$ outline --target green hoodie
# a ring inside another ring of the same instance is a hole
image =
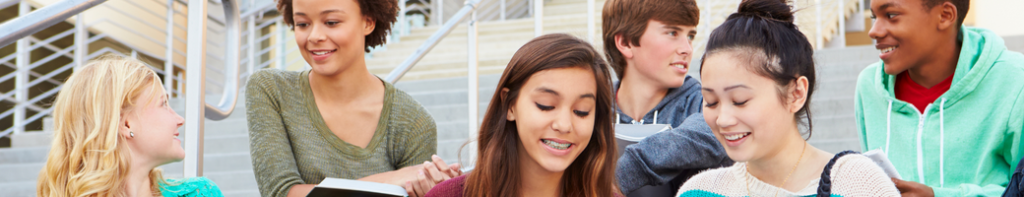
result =
[[[895,98],[894,93],[895,76],[883,73],[883,62],[872,64],[861,72],[858,79],[855,98],[855,113],[863,149],[867,150],[880,149],[886,152],[896,169],[904,180],[919,182],[931,187],[937,196],[998,196],[1002,194],[1024,150],[1021,144],[1024,125],[1024,54],[1006,50],[1003,39],[988,30],[978,28],[962,27],[963,43],[950,89],[926,107],[923,114],[910,104]]]

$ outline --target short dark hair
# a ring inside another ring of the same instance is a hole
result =
[[[624,75],[626,62],[622,54],[616,47],[615,38],[616,35],[622,35],[624,44],[639,45],[639,40],[645,31],[649,20],[655,20],[672,25],[696,26],[699,21],[699,10],[694,0],[607,0],[602,13],[602,24],[605,53],[608,60],[609,64],[616,73],[620,81]]]
[[[375,21],[375,28],[371,33],[365,36],[364,51],[369,52],[371,47],[383,45],[386,43],[386,38],[390,31],[393,23],[397,22],[398,8],[397,0],[354,0],[360,7],[360,11],[364,17],[368,17]],[[277,0],[277,8],[282,16],[285,23],[294,30],[294,20],[292,4],[293,0]]]
[[[950,2],[956,7],[957,13],[957,26],[958,32],[961,25],[962,25],[965,18],[969,9],[970,4],[970,0],[922,0],[924,6],[926,10],[930,10],[934,7],[946,2]]]
[[[794,13],[784,0],[744,0],[739,6],[738,12],[730,15],[724,23],[711,32],[707,43],[706,52],[701,59],[701,69],[712,65],[703,64],[707,57],[723,52],[734,52],[737,57],[750,62],[748,69],[754,73],[773,80],[777,86],[784,87],[788,86],[801,76],[806,77],[808,81],[808,87],[806,101],[795,115],[797,119],[807,117],[806,125],[809,139],[812,128],[810,106],[816,83],[816,74],[813,56],[814,50],[807,38],[797,27],[794,23]]]

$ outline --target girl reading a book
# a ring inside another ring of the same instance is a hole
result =
[[[184,159],[185,154],[178,136],[178,128],[182,126],[184,121],[168,104],[168,95],[155,72],[142,62],[113,55],[108,55],[89,63],[72,74],[67,80],[54,101],[54,133],[52,145],[45,164],[38,179],[37,196],[47,197],[112,196],[161,196],[216,197],[223,196],[217,186],[210,180],[202,177],[182,179],[164,179],[158,166]]]
[[[408,94],[369,72],[365,54],[373,47],[384,45],[392,26],[397,20],[399,4],[397,0],[277,0],[277,7],[285,23],[293,30],[298,51],[311,69],[300,71],[266,69],[255,72],[246,84],[246,112],[253,169],[260,192],[265,197],[306,196],[314,186],[326,178],[339,178],[390,184],[405,187],[411,196],[421,196],[438,182],[460,175],[457,164],[447,165],[437,155],[437,135],[435,122],[425,109]]]
[[[479,133],[476,165],[475,169],[467,174],[441,183],[432,189],[426,196],[452,197],[459,196],[610,196],[617,195],[614,179],[615,151],[610,73],[606,64],[601,57],[587,42],[565,34],[550,34],[536,38],[522,46],[514,55],[502,75],[484,118]]]

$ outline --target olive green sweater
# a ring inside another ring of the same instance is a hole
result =
[[[300,184],[317,184],[327,177],[356,179],[423,163],[436,153],[436,126],[434,121],[423,107],[409,95],[395,88],[390,83],[384,82],[385,88],[384,104],[377,125],[374,135],[365,149],[348,143],[335,136],[327,127],[314,101],[308,78],[309,71],[286,71],[266,69],[257,72],[250,77],[246,89],[246,108],[253,168],[262,196],[285,196],[292,185]]]

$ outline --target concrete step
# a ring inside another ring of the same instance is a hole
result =
[[[45,164],[45,162],[37,162],[35,163],[28,163],[6,164],[0,164],[0,169],[4,172],[3,176],[0,176],[0,183],[4,183],[21,182],[28,180],[36,180],[38,177],[41,170]]]
[[[16,182],[4,182],[0,183],[0,190],[3,196],[8,197],[33,197],[37,196],[36,187],[38,183],[33,179],[29,180],[25,180]]]
[[[0,149],[0,164],[15,164],[36,163],[45,162],[47,158],[50,148],[49,146],[34,146],[36,147],[12,148],[4,148]]]
[[[208,172],[204,173],[204,176],[215,182],[222,191],[245,192],[250,192],[254,191],[258,194],[258,185],[255,179],[255,176],[251,169],[249,170],[226,171],[216,172]]]

